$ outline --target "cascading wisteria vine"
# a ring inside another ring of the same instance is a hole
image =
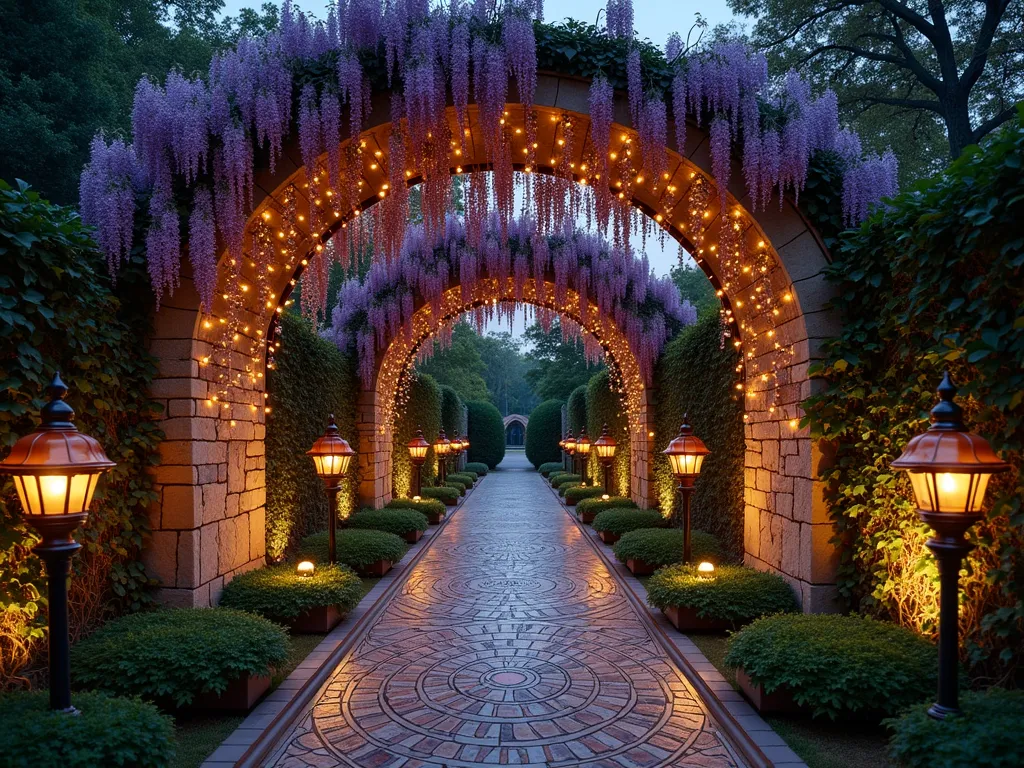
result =
[[[682,326],[696,323],[696,309],[680,298],[672,280],[655,278],[645,259],[637,259],[593,235],[567,229],[553,237],[538,236],[535,221],[515,218],[504,234],[496,213],[489,216],[480,248],[469,245],[463,221],[454,216],[447,218],[445,234],[433,240],[422,226],[412,226],[399,259],[374,262],[364,280],[352,279],[341,285],[328,334],[341,349],[357,352],[363,384],[372,385],[377,354],[395,338],[411,332],[411,320],[418,305],[427,304],[438,315],[443,293],[457,284],[468,302],[480,280],[514,281],[514,298],[522,299],[527,284],[553,280],[553,296],[538,290],[537,297],[558,307],[566,307],[569,290],[579,295],[579,320],[585,323],[592,312],[615,323],[629,343],[645,382],[649,383],[655,361],[671,335]],[[572,322],[562,326],[572,334]],[[599,354],[594,348],[588,354]]]

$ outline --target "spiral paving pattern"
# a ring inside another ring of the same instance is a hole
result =
[[[314,705],[289,734],[269,764],[279,766],[432,767],[465,768],[489,764],[634,768],[638,766],[731,766],[736,764],[685,680],[663,652],[603,564],[534,473],[504,469],[480,485],[411,572],[404,585],[346,661],[341,664]]]

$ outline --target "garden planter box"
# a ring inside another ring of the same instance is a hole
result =
[[[431,525],[439,525],[443,520],[445,516],[446,512],[427,512],[428,523]]]
[[[359,574],[366,576],[384,576],[393,566],[393,562],[389,560],[379,560],[356,569]]]
[[[589,511],[577,512],[577,516],[580,521],[585,524],[591,524],[597,515],[597,511]]]
[[[460,498],[464,498],[462,496],[458,496],[452,500],[442,500],[446,506],[454,506],[458,504]]]
[[[735,622],[727,619],[697,616],[697,609],[679,606],[670,606],[661,609],[670,622],[679,630],[683,632],[692,631],[722,631],[735,629]]]
[[[320,606],[308,610],[291,619],[288,623],[290,630],[294,633],[302,634],[327,633],[339,623],[344,615],[338,606]]]
[[[201,693],[195,697],[189,708],[196,710],[205,710],[245,712],[251,709],[269,690],[271,683],[271,676],[256,676],[246,673],[231,682],[223,692],[219,695],[212,692]]]
[[[779,688],[770,693],[765,693],[763,686],[754,684],[741,666],[736,671],[736,680],[743,693],[758,711],[764,713],[797,713],[804,710],[795,702],[791,691],[784,687]]]
[[[599,534],[600,537],[603,542],[608,545],[612,545],[616,543],[621,537],[622,535],[606,531],[600,531]]]
[[[637,559],[629,559],[625,562],[627,567],[634,575],[639,576],[652,575],[658,567],[650,564],[645,561]]]
[[[402,536],[405,541],[411,544],[415,544],[417,542],[421,539],[423,535],[423,531],[418,530],[414,530],[407,533]]]

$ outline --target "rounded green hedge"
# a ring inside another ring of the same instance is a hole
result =
[[[582,384],[574,389],[569,395],[566,406],[567,420],[567,428],[577,437],[588,424],[588,401],[587,384]],[[591,435],[591,441],[596,437]]]
[[[651,509],[645,510],[630,508],[615,508],[602,511],[595,518],[592,524],[595,531],[621,535],[634,530],[664,527],[667,521],[658,510]]]
[[[288,656],[288,635],[282,627],[260,616],[227,608],[209,609],[172,609],[127,615],[111,621],[72,647],[72,680],[77,688],[94,689],[114,694],[138,695],[158,701],[170,701],[179,706],[188,705],[199,694],[206,692],[218,694],[242,674],[267,675]]]
[[[368,529],[344,529],[336,532],[336,558],[338,562],[358,569],[372,564],[380,560],[400,561],[406,550],[406,543],[397,535],[384,531]],[[328,563],[328,532],[321,532],[305,538],[301,543],[298,559],[311,559],[315,564]]]
[[[561,410],[563,403],[557,400],[548,400],[539,404],[529,415],[529,425],[526,433],[525,446],[526,457],[535,467],[539,467],[543,464],[557,462],[561,457],[561,451],[558,445],[563,436],[562,431]]]
[[[446,503],[453,503],[457,502],[460,495],[458,489],[449,486],[439,487],[424,487],[421,491],[422,498],[441,501],[442,505]]]
[[[586,487],[576,487],[570,488],[564,492],[567,503],[575,504],[582,500],[592,498],[600,497],[604,495],[605,491],[602,487],[590,485]]]
[[[562,473],[557,475],[552,475],[549,479],[551,486],[556,489],[567,483],[580,483],[582,480],[582,476],[578,474],[566,473]]]
[[[311,609],[337,605],[343,613],[347,613],[357,605],[362,595],[362,584],[358,576],[349,568],[343,565],[334,565],[318,564],[312,576],[299,575],[291,564],[259,568],[234,578],[224,589],[220,598],[220,606],[254,613],[274,621],[286,622]]]
[[[441,384],[440,388],[441,398],[441,425],[449,438],[460,435],[465,428],[464,419],[464,405],[461,397],[451,386]]]
[[[684,538],[682,530],[666,528],[648,528],[634,530],[623,534],[612,550],[619,561],[625,563],[629,560],[640,560],[657,567],[670,565],[681,562],[683,557]],[[693,559],[697,561],[706,560],[716,561],[720,554],[720,547],[716,537],[701,531],[691,530],[691,549]]]
[[[164,768],[172,763],[175,750],[173,719],[160,713],[156,706],[136,698],[113,697],[99,692],[82,692],[73,694],[72,703],[80,712],[75,716],[50,710],[47,691],[0,693],[0,764],[8,768],[39,768],[43,766],[59,766],[63,768],[93,768],[97,766],[124,766],[130,768]]]
[[[553,461],[551,462],[546,462],[540,465],[537,469],[539,473],[545,477],[547,477],[555,472],[564,471],[564,466],[562,461]]]
[[[636,508],[637,505],[629,497],[619,497],[613,496],[606,500],[601,498],[593,498],[581,500],[576,506],[576,511],[580,513],[593,511],[594,512],[599,512],[610,509],[629,508]]]
[[[565,482],[560,484],[557,488],[558,495],[564,497],[567,492],[572,489],[584,488],[581,482],[571,482]]]
[[[419,501],[408,498],[394,499],[386,505],[386,509],[407,509],[419,512],[426,516],[434,514],[443,514],[445,511],[445,506],[443,502],[437,499],[421,497]]]
[[[897,719],[890,719],[885,723],[892,732],[889,744],[893,761],[904,768],[961,768],[965,766],[983,766],[987,768],[1017,768],[1024,765],[1024,741],[1020,736],[1020,725],[1024,718],[1024,691],[992,688],[984,692],[966,692],[959,701],[964,715],[939,721],[927,715],[926,705],[913,706]]]
[[[468,461],[465,465],[464,470],[476,473],[478,477],[486,475],[489,469],[489,467],[484,463],[480,462]]]
[[[937,678],[937,653],[934,645],[906,628],[865,617],[817,614],[788,614],[759,618],[731,637],[725,661],[731,667],[742,667],[754,684],[761,684],[768,693],[782,687],[791,691],[797,704],[808,707],[815,717],[826,716],[835,719],[842,714],[856,712],[891,715],[934,696]]]
[[[659,569],[647,583],[648,603],[662,609],[675,606],[694,609],[700,618],[720,619],[742,623],[767,615],[797,611],[798,605],[792,589],[782,577],[740,565],[718,565],[712,578],[701,577],[694,564],[686,565],[678,564]]]
[[[400,536],[404,536],[419,531],[425,531],[428,527],[428,519],[423,513],[412,509],[388,508],[379,510],[367,509],[363,510],[351,517],[348,522],[349,527],[355,529],[370,529],[384,531]]]
[[[492,470],[501,462],[505,454],[505,431],[502,416],[496,407],[489,402],[471,401],[467,403],[468,415],[468,435],[470,443],[468,458],[474,462],[482,462]]]
[[[448,480],[461,483],[465,485],[467,489],[472,488],[476,481],[476,475],[462,472],[453,472],[446,475],[446,480]]]
[[[455,480],[449,479],[446,477],[444,486],[443,487],[455,489],[459,496],[464,496],[468,487],[465,483]]]

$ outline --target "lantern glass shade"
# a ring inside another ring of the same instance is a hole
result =
[[[575,447],[577,451],[584,455],[588,455],[591,447],[591,443],[589,437],[584,433],[577,439]]]
[[[417,434],[407,445],[411,460],[416,464],[421,464],[425,461],[430,444],[424,437],[421,430],[417,430]]]
[[[980,511],[991,474],[983,474],[943,472],[910,472],[909,475],[918,508],[925,511],[951,513],[976,513]]]
[[[445,456],[450,453],[452,445],[451,441],[447,438],[443,430],[442,430],[437,440],[434,445],[435,451],[439,456]]]
[[[565,448],[566,452],[570,454],[574,454],[576,449],[576,443],[575,439],[570,437],[565,442]]]
[[[698,475],[701,471],[704,455],[699,454],[681,453],[675,454],[668,454],[672,473],[677,476],[682,475]]]
[[[602,433],[592,445],[599,459],[609,460],[614,458],[617,446],[616,440],[609,435],[607,425],[604,425]]]
[[[324,434],[318,439],[307,453],[313,460],[317,474],[323,479],[328,480],[343,476],[348,470],[352,458],[356,453],[345,439],[339,435],[333,415],[330,415],[328,427]]]
[[[57,515],[80,514],[88,511],[100,474],[96,473],[68,475],[20,475],[14,477],[14,483],[20,501],[25,512],[31,515]]]
[[[677,437],[672,440],[663,452],[669,459],[672,472],[676,477],[690,477],[699,475],[704,459],[710,452],[702,441],[693,434],[692,427],[684,422]]]

